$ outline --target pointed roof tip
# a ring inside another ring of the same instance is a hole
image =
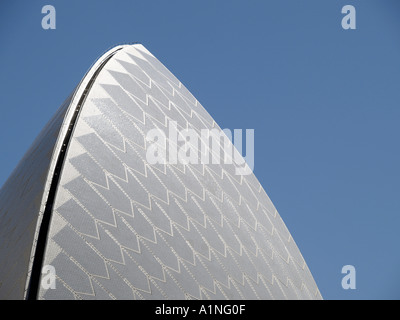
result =
[[[143,45],[143,43],[138,41],[134,41],[132,42],[124,42],[115,44],[108,48],[106,51],[119,47],[123,47],[135,45]]]

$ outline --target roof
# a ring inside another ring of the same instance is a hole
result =
[[[153,129],[169,131],[173,123],[179,130],[191,129],[200,137],[201,130],[220,129],[211,116],[181,82],[141,44],[117,46],[103,55],[92,67],[37,141],[0,192],[0,239],[8,242],[0,250],[0,257],[7,262],[0,265],[0,298],[67,299],[320,299],[321,295],[299,250],[275,207],[254,175],[236,175],[236,164],[173,163],[153,164],[148,161],[147,152],[151,144],[146,134]],[[55,289],[41,286],[42,268],[51,264],[57,275]],[[30,190],[17,197],[16,190]],[[45,149],[37,150],[36,145],[42,145]]]

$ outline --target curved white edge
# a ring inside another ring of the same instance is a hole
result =
[[[24,299],[26,299],[30,281],[33,262],[36,251],[36,246],[39,234],[40,227],[42,222],[43,216],[47,201],[51,184],[54,174],[55,168],[64,140],[78,104],[88,84],[98,69],[102,64],[105,61],[117,51],[129,45],[130,44],[125,44],[113,47],[100,56],[96,61],[89,69],[74,91],[73,96],[65,114],[53,151],[50,162],[50,165],[45,182],[43,193],[38,214],[30,256],[24,292]]]

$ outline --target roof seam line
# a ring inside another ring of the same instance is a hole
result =
[[[99,66],[88,82],[79,100],[75,109],[62,144],[61,149],[58,154],[56,163],[43,215],[39,230],[32,268],[26,299],[29,300],[36,300],[38,295],[39,290],[42,266],[45,252],[46,249],[47,237],[50,225],[55,197],[57,192],[59,180],[63,168],[65,156],[67,152],[70,141],[72,137],[73,130],[77,121],[82,107],[99,73],[110,59],[122,48],[119,48],[112,52]]]

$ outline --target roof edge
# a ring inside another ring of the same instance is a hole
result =
[[[24,299],[35,300],[37,297],[44,253],[47,241],[47,235],[51,219],[54,197],[57,191],[59,178],[64,162],[64,157],[68,149],[69,142],[73,132],[75,124],[79,116],[80,110],[97,76],[104,66],[112,57],[117,52],[127,46],[132,44],[116,45],[108,50],[95,61],[86,73],[74,91],[73,96],[65,114],[52,154],[41,201],[30,256],[24,293]]]

